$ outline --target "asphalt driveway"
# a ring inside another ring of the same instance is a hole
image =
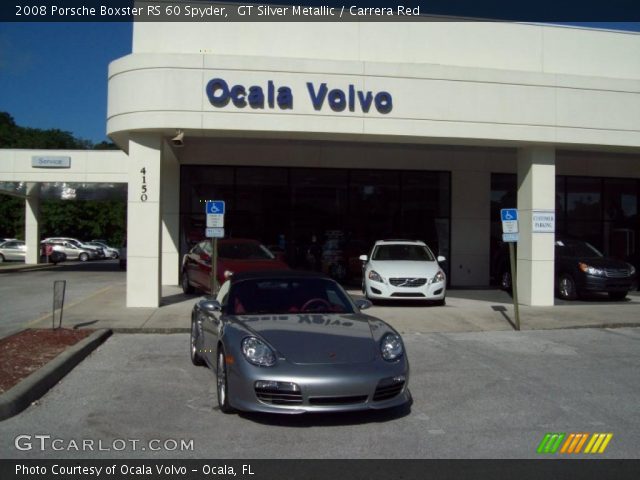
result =
[[[356,414],[288,416],[246,414],[224,415],[216,409],[213,374],[205,368],[191,366],[188,355],[188,335],[115,334],[38,402],[17,416],[0,423],[0,455],[4,458],[434,458],[539,458],[536,449],[546,432],[612,432],[613,438],[602,458],[639,458],[640,435],[640,378],[636,373],[640,360],[640,329],[629,328],[512,332],[486,332],[404,335],[412,368],[411,385],[414,401],[410,409]],[[135,451],[129,442],[124,450],[82,452],[74,449],[19,451],[14,444],[18,435],[49,435],[63,446],[89,439],[111,448],[116,440],[138,440]],[[146,447],[151,440],[192,441],[192,450],[151,451]]]

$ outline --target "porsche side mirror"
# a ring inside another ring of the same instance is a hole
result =
[[[446,257],[442,256],[438,256],[437,259],[438,262],[441,263],[446,261]]]
[[[367,255],[362,255],[359,257],[359,261],[360,259],[361,261],[366,262],[368,259]]]
[[[202,300],[199,304],[200,308],[205,311],[209,313],[219,312],[223,309],[222,308],[221,304],[216,300]]]
[[[366,299],[359,299],[355,301],[355,303],[359,310],[364,310],[369,308],[372,306],[372,302],[370,300]]]

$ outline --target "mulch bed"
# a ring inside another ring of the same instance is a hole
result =
[[[44,329],[28,329],[0,340],[0,394],[5,392],[35,371],[39,369],[68,348],[74,345],[94,332],[94,330]]]

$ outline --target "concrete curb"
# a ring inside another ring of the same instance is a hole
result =
[[[0,273],[17,273],[25,271],[29,271],[51,269],[56,268],[65,262],[61,262],[56,265],[52,264],[38,264],[25,266],[24,264],[19,264],[15,266],[5,267],[0,268]]]
[[[114,333],[135,334],[171,334],[186,333],[190,333],[190,328],[186,327],[156,327],[145,328],[141,327],[137,328],[116,327],[112,329]]]
[[[31,403],[40,398],[86,357],[109,337],[113,332],[109,329],[103,329],[95,332],[75,345],[63,352],[51,361],[24,379],[6,392],[0,395],[0,420],[12,417],[28,407]]]

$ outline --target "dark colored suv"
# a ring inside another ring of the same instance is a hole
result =
[[[613,299],[620,300],[625,298],[628,292],[632,287],[636,276],[635,268],[630,264],[623,261],[608,257],[604,257],[598,250],[589,243],[579,240],[564,238],[557,238],[555,244],[555,259],[556,289],[559,297],[568,300],[573,300],[582,294],[594,292],[606,292]]]
[[[593,245],[581,240],[562,237],[557,237],[555,243],[555,290],[559,298],[567,300],[575,300],[581,295],[588,293],[607,293],[611,299],[620,300],[625,298],[629,290],[633,288],[636,278],[636,268],[629,263],[609,257],[604,257]],[[500,287],[506,290],[511,290],[511,278],[509,264],[508,250],[504,243],[496,256],[494,267]]]

